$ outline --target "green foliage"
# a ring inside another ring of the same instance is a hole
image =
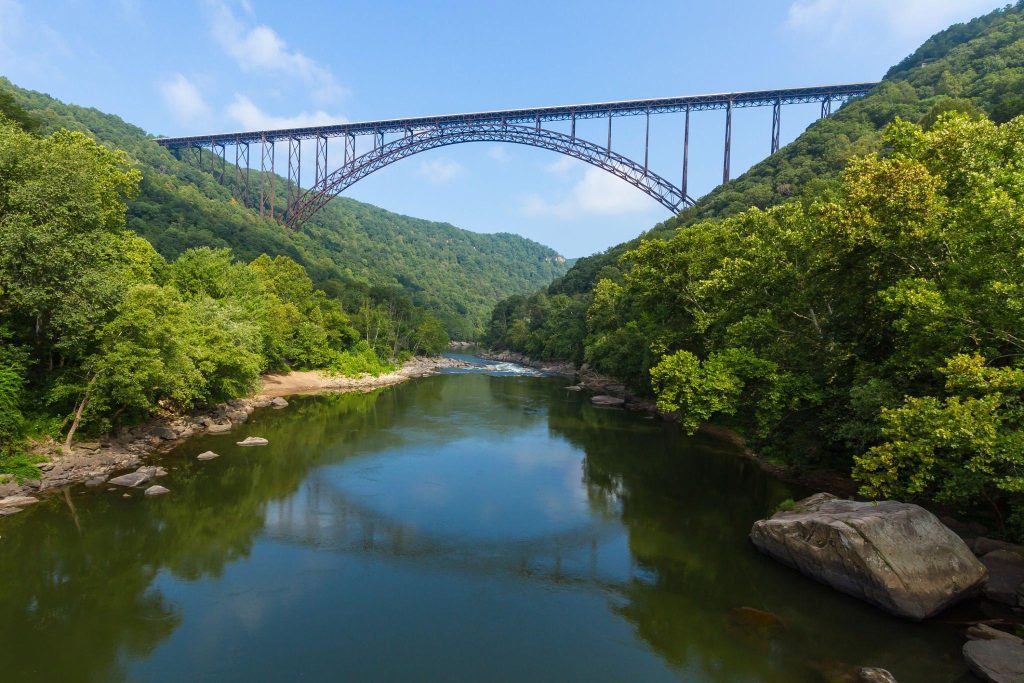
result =
[[[39,93],[19,89],[0,78],[0,93],[8,93],[17,105],[39,120],[44,133],[64,129],[84,132],[106,145],[123,151],[142,177],[138,195],[127,203],[127,227],[148,240],[169,261],[194,248],[230,249],[236,259],[251,261],[264,254],[287,257],[304,268],[318,288],[339,299],[347,311],[357,310],[365,300],[386,306],[397,296],[439,319],[453,338],[472,339],[481,335],[490,308],[504,295],[531,291],[567,271],[566,261],[551,249],[510,233],[480,234],[439,223],[402,216],[346,198],[333,199],[297,234],[243,206],[238,200],[245,192],[230,173],[224,186],[209,171],[208,156],[204,156],[205,171],[193,161],[180,160],[156,144],[144,132],[114,116],[60,102]],[[278,177],[276,204],[279,214],[285,205],[286,182]],[[249,201],[255,205],[259,184],[259,173],[251,172]]]
[[[776,512],[787,512],[792,511],[797,507],[795,502],[792,498],[788,498],[779,503],[779,504],[776,508]]]
[[[360,341],[352,348],[336,355],[327,369],[330,373],[350,377],[358,377],[368,375],[375,377],[396,370],[395,365],[381,360],[378,355],[366,341]]]

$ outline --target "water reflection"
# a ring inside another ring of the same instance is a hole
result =
[[[845,663],[886,666],[903,682],[956,682],[963,674],[956,631],[940,625],[907,625],[798,577],[752,551],[745,537],[751,522],[794,493],[713,439],[684,439],[674,429],[636,415],[593,408],[557,380],[461,374],[429,378],[369,394],[297,399],[287,411],[263,411],[240,433],[199,438],[169,456],[171,495],[155,500],[123,499],[120,491],[73,491],[79,527],[57,496],[0,525],[0,654],[10,680],[217,680],[334,678],[341,669],[356,679],[653,680],[789,682],[839,680]],[[236,449],[234,440],[255,433],[272,442],[266,449]],[[200,464],[193,455],[209,448],[224,457]],[[737,607],[753,607],[777,616],[760,621]]]

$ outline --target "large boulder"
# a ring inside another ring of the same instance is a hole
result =
[[[782,512],[754,524],[749,536],[758,549],[808,576],[899,616],[915,619],[930,617],[952,604],[979,591],[987,576],[986,570],[963,541],[928,511],[916,505],[896,501],[860,502],[841,500],[829,494],[819,493],[797,503],[792,511]]]

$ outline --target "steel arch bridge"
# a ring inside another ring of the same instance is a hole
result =
[[[239,200],[263,214],[279,219],[296,230],[326,203],[363,178],[402,159],[432,149],[469,142],[501,142],[533,146],[576,158],[610,173],[636,187],[674,213],[695,202],[687,192],[691,111],[725,110],[725,126],[722,183],[729,182],[733,108],[767,106],[773,107],[770,153],[779,151],[782,105],[820,102],[822,119],[830,114],[833,105],[867,93],[878,83],[853,84],[596,103],[374,121],[323,126],[159,139],[155,141],[179,155],[191,155],[203,167],[203,150],[210,150],[209,170],[223,183],[228,175],[228,146],[234,148],[233,181]],[[649,168],[650,115],[684,113],[681,184],[677,186]],[[644,116],[646,121],[643,164],[612,150],[612,119],[624,116]],[[286,205],[283,212],[275,211],[276,143],[287,143]],[[576,120],[607,118],[607,141],[602,145],[576,136]],[[303,142],[315,141],[315,181],[304,190],[301,181]],[[344,141],[343,162],[331,172],[328,165],[328,139],[341,137]],[[251,188],[250,147],[259,144],[259,193],[254,203]],[[373,148],[357,155],[356,136],[372,136]],[[554,131],[543,123],[569,121],[569,133]]]

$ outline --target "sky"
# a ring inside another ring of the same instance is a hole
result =
[[[584,1],[452,2],[207,0],[0,0],[0,73],[18,85],[118,115],[152,133],[172,136],[549,105],[874,81],[936,31],[1002,6],[1006,0],[886,0]],[[666,209],[639,190],[592,166],[552,152],[510,144],[472,143],[428,151],[387,167],[354,185],[344,194],[398,213],[446,222],[480,232],[514,232],[548,245],[567,257],[585,256],[630,239],[670,216]],[[703,112],[691,116],[690,195],[702,196],[721,181],[724,112]],[[758,107],[734,112],[731,169],[734,177],[770,152],[771,110]],[[651,120],[651,170],[678,184],[682,154],[682,116],[660,115]],[[643,118],[614,119],[613,150],[643,160]],[[818,116],[818,105],[794,106],[782,110],[782,143],[790,142]],[[576,134],[604,144],[607,121],[579,122]]]

